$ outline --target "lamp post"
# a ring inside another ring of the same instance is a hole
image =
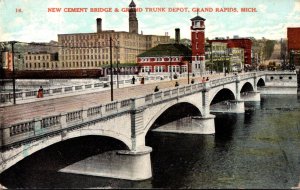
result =
[[[14,44],[18,43],[16,42],[18,41],[11,41],[10,43],[12,47],[12,71],[13,85],[13,103],[16,104],[16,100],[15,87],[15,75],[14,60]]]
[[[294,50],[290,50],[290,55],[289,68],[291,69],[294,64]]]
[[[187,64],[187,68],[188,76],[188,85],[190,82],[189,75],[190,71],[189,73],[190,67],[190,62],[188,60]]]
[[[117,45],[116,49],[117,49],[116,53],[117,63],[117,88],[119,88],[119,63],[118,58],[119,48]]]
[[[171,51],[169,51],[170,56],[169,59],[169,66],[170,72],[169,70],[170,74],[170,78],[172,81],[172,71],[171,58]]]
[[[111,74],[110,72],[111,76],[111,85],[110,83],[111,87],[111,101],[113,101],[113,75],[112,60],[112,37],[110,37],[110,66]]]
[[[211,72],[210,72],[212,75],[213,65],[213,60],[212,47],[212,43],[211,41],[210,48],[210,52],[211,66]]]

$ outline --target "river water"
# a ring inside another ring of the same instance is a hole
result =
[[[123,147],[110,139],[96,137],[76,139],[72,141],[59,144],[39,152],[17,164],[2,174],[0,179],[0,183],[9,188],[265,188],[284,189],[298,186],[300,174],[300,94],[296,95],[274,95],[262,96],[261,102],[253,102],[245,103],[246,112],[242,114],[215,114],[216,135],[197,135],[150,132],[147,136],[146,144],[154,149],[151,155],[153,175],[151,179],[137,182],[56,172],[58,169],[88,156],[112,149],[119,149]]]

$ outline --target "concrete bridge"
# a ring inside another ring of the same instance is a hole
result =
[[[150,178],[152,174],[150,155],[152,148],[145,145],[145,138],[148,131],[152,129],[157,121],[164,117],[166,113],[173,113],[180,112],[180,107],[185,107],[192,108],[187,110],[193,110],[197,113],[194,118],[200,125],[187,133],[200,134],[215,134],[214,117],[210,112],[215,111],[239,113],[244,113],[244,101],[260,101],[260,94],[297,94],[297,77],[295,72],[259,72],[257,73],[244,73],[232,76],[211,80],[204,83],[197,83],[164,89],[154,93],[145,93],[144,95],[135,97],[125,97],[121,100],[82,108],[73,110],[69,112],[63,112],[51,115],[42,115],[19,122],[14,121],[6,122],[1,122],[1,126],[0,135],[1,139],[0,144],[1,148],[0,169],[1,173],[23,159],[40,150],[59,142],[79,137],[94,135],[110,137],[116,139],[127,147],[125,150],[121,150],[107,154],[104,158],[97,157],[89,158],[80,163],[76,163],[61,170],[63,172],[67,172],[99,176],[133,180],[142,180]],[[226,106],[218,110],[213,110],[213,105],[226,100],[230,106]]]

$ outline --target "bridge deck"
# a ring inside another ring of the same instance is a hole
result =
[[[52,115],[59,114],[63,112],[68,112],[77,110],[81,109],[85,107],[90,107],[103,104],[109,103],[111,97],[110,92],[110,88],[107,88],[107,90],[103,91],[84,94],[57,98],[45,100],[16,105],[4,107],[0,113],[2,117],[0,115],[1,123],[6,126],[24,121],[27,121],[37,117],[46,117]],[[122,88],[114,89],[114,100],[122,100],[132,98],[138,96],[149,94],[154,92],[155,85],[159,85],[159,89],[164,89],[174,87],[175,82],[178,81],[180,85],[187,85],[187,79],[178,79],[180,80],[166,81],[162,81],[157,83],[153,83]],[[209,75],[209,79],[222,77],[223,75],[215,74],[217,75]],[[201,77],[193,77],[197,83],[201,82]],[[190,76],[190,81],[192,78]]]

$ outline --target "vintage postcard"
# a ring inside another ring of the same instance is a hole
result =
[[[0,0],[0,189],[28,188],[67,189],[138,188],[142,189],[163,188],[186,189],[253,188],[278,189],[300,189],[300,97],[299,93],[300,47],[300,0],[58,0]]]

